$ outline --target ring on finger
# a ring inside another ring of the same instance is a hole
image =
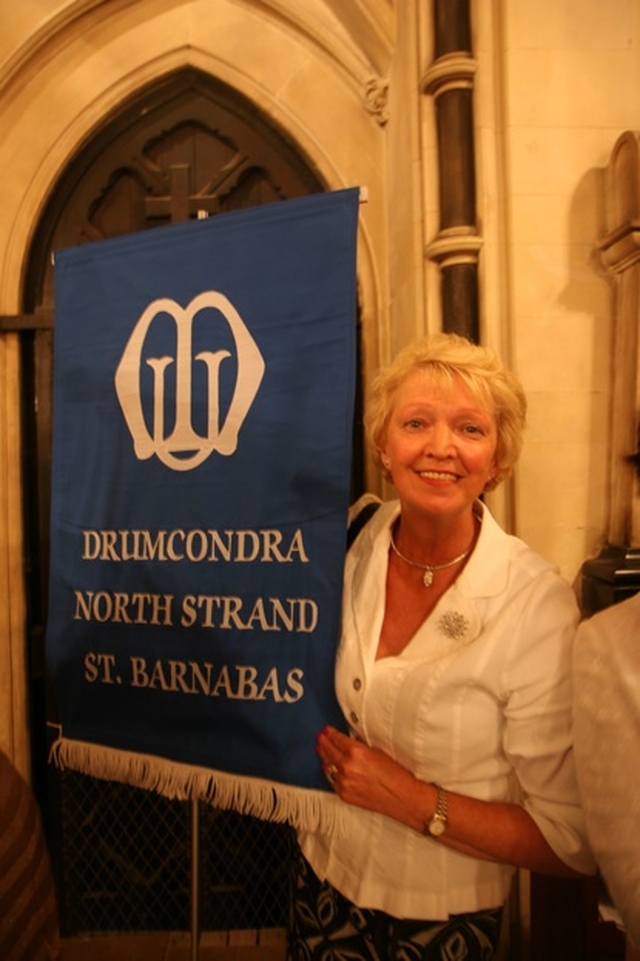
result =
[[[334,764],[329,764],[325,769],[325,774],[330,783],[333,784],[335,780],[338,770],[337,766]]]

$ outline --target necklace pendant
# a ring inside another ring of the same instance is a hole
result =
[[[431,587],[433,580],[433,571],[429,569],[425,569],[423,576],[423,583],[425,587]]]

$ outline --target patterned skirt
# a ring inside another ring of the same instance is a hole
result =
[[[398,919],[378,910],[359,908],[346,899],[327,882],[318,879],[296,844],[292,862],[292,890],[289,935],[289,961],[489,961],[493,958],[500,933],[502,908],[451,916],[447,921],[433,921]]]

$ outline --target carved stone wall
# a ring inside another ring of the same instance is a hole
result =
[[[605,183],[605,208],[606,232],[599,244],[600,255],[612,282],[615,298],[613,325],[614,335],[611,376],[611,406],[609,484],[610,488],[607,542],[598,556],[586,562],[583,569],[583,611],[588,615],[636,593],[640,588],[640,500],[635,468],[627,459],[640,450],[640,189],[640,132],[628,131],[620,136],[614,147],[606,170]]]
[[[606,209],[607,231],[599,246],[603,261],[612,278],[615,291],[614,343],[611,440],[611,511],[609,525],[609,541],[614,545],[640,547],[640,505],[633,467],[624,460],[639,449],[640,407],[640,168],[640,132],[630,131],[624,133],[615,144],[606,173]]]

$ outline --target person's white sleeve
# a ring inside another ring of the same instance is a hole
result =
[[[588,874],[595,872],[595,862],[587,840],[583,811],[580,806],[572,744],[572,650],[579,613],[572,589],[556,574],[550,571],[539,577],[524,604],[511,647],[505,679],[506,703],[505,749],[514,767],[522,794],[522,803],[555,853],[573,869]]]

